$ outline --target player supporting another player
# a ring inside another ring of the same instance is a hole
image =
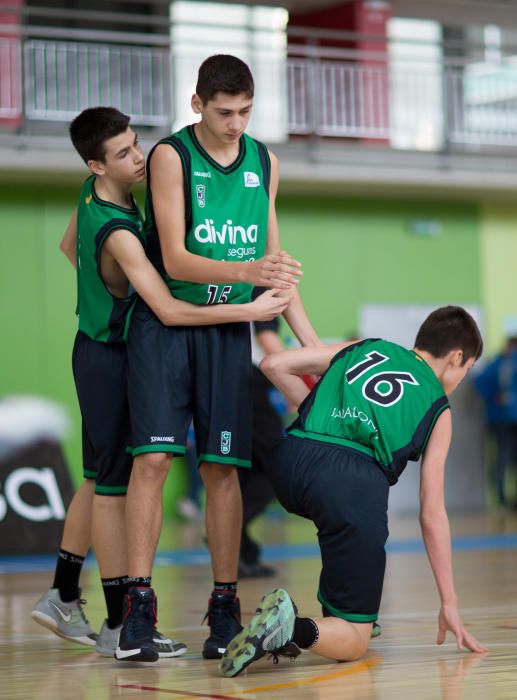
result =
[[[274,384],[299,406],[299,416],[288,431],[288,436],[274,449],[268,472],[279,500],[288,511],[312,520],[317,528],[322,561],[318,598],[322,606],[323,619],[301,618],[287,591],[278,588],[265,596],[250,623],[230,642],[221,664],[222,675],[234,676],[266,653],[279,653],[284,645],[292,642],[321,656],[338,660],[354,660],[366,653],[373,623],[377,618],[384,579],[388,491],[396,483],[408,460],[418,460],[421,455],[420,520],[424,541],[441,600],[437,644],[443,643],[447,630],[455,634],[457,645],[479,653],[486,650],[464,627],[459,614],[453,579],[449,523],[444,503],[444,468],[451,437],[451,415],[448,398],[482,353],[482,339],[476,323],[464,309],[448,305],[432,312],[419,329],[413,350],[407,350],[394,343],[373,339],[326,348],[291,350],[264,358],[261,368]],[[306,373],[324,375],[309,394],[299,375]]]
[[[165,324],[210,324],[272,317],[285,308],[287,302],[270,291],[252,304],[208,307],[195,306],[174,298],[146,256],[142,244],[143,219],[130,193],[132,185],[145,178],[144,157],[135,134],[129,125],[129,117],[112,108],[100,107],[83,111],[71,124],[70,133],[73,144],[92,172],[82,188],[77,211],[73,215],[60,247],[77,269],[79,329],[73,350],[73,370],[83,422],[83,459],[85,480],[73,499],[67,517],[53,585],[36,604],[32,612],[33,619],[66,639],[97,648],[100,653],[114,655],[122,618],[122,600],[127,588],[127,561],[125,529],[125,497],[132,459],[126,452],[130,443],[126,377],[126,348],[122,338],[127,316],[136,296],[128,291],[128,279]],[[97,555],[108,612],[98,640],[85,618],[80,599],[79,578],[81,566],[92,540]],[[155,630],[153,634],[161,656],[174,656],[187,650],[184,645],[161,637]]]
[[[211,632],[203,647],[204,658],[220,658],[228,642],[241,627],[236,585],[242,515],[239,484],[235,467],[249,467],[251,454],[250,339],[249,324],[216,325],[206,328],[165,328],[142,303],[135,308],[128,339],[129,380],[134,462],[127,499],[129,554],[129,573],[132,583],[117,657],[145,660],[157,659],[151,636],[155,598],[150,583],[153,559],[161,527],[162,489],[173,454],[184,454],[189,422],[193,414],[201,475],[206,489],[206,524],[215,582],[207,613]],[[245,134],[253,103],[253,79],[247,65],[234,56],[219,55],[208,58],[200,67],[192,107],[202,120],[159,142],[149,155],[146,212],[147,252],[175,296],[200,305],[233,304],[249,300],[252,286],[271,286],[271,263],[279,264],[285,272],[284,288],[295,287],[298,271],[280,249],[275,203],[278,181],[277,159],[261,144]],[[319,342],[296,292],[284,315],[303,345],[315,345]],[[265,252],[271,257],[263,265],[259,262]]]

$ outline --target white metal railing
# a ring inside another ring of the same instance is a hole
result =
[[[512,63],[476,71],[472,66],[440,66],[379,63],[363,64],[353,61],[323,60],[319,58],[294,57],[287,60],[288,118],[288,132],[296,134],[387,140],[394,146],[436,150],[448,143],[499,146],[517,146],[517,65]]]
[[[126,46],[71,42],[53,42],[41,40],[27,40],[24,45],[24,63],[25,113],[29,119],[68,120],[86,107],[104,104],[112,105],[132,115],[133,122],[148,125],[165,125],[170,123],[170,91],[169,56],[168,51],[156,47]]]
[[[510,58],[492,66],[485,63],[429,64],[417,62],[381,60],[378,54],[353,60],[327,48],[290,55],[285,62],[287,101],[287,132],[291,134],[378,140],[397,148],[441,149],[447,144],[484,146],[517,147],[517,62]],[[133,123],[168,128],[172,124],[170,48],[166,40],[154,38],[155,45],[144,45],[141,37],[134,41],[126,35],[125,40],[98,42],[79,40],[34,39],[22,37],[0,38],[0,128],[19,120],[68,121],[83,108],[100,104],[111,104],[132,115]]]

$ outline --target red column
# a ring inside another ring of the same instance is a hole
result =
[[[25,5],[25,0],[0,0],[0,25],[8,28],[0,32],[0,127],[18,127],[22,121],[22,108],[21,43],[21,14],[12,10],[13,6],[21,8]]]
[[[320,116],[322,120],[344,126],[354,137],[354,129],[371,130],[373,135],[380,130],[387,130],[389,117],[387,56],[387,24],[392,14],[391,2],[384,0],[352,0],[343,4],[307,13],[290,13],[289,26],[358,33],[356,38],[341,38],[317,39],[318,47],[353,50],[355,55],[349,58],[333,59],[333,63],[345,63],[350,67],[340,71],[326,71],[321,75],[325,90],[321,91],[322,106]],[[308,44],[312,41],[293,36],[289,44]],[[338,80],[332,77],[339,74]]]

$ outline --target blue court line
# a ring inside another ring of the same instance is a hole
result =
[[[479,551],[509,549],[517,548],[517,532],[491,535],[466,536],[453,538],[453,550],[457,552],[475,550]],[[52,571],[55,567],[56,555],[19,555],[0,557],[0,574],[29,573]],[[319,557],[319,549],[317,543],[305,544],[287,544],[263,545],[263,558],[267,561],[281,561]],[[160,551],[156,555],[155,566],[192,565],[207,565],[210,561],[208,551],[203,548],[195,549]],[[422,539],[411,539],[409,540],[388,540],[387,549],[388,553],[412,554],[425,552]],[[95,564],[95,558],[89,554],[85,564],[85,568],[93,568]]]

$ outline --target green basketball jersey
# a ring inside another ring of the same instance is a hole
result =
[[[143,242],[143,218],[135,202],[132,208],[126,208],[104,201],[97,196],[94,185],[95,177],[91,176],[85,182],[81,190],[77,211],[77,305],[76,312],[79,318],[79,329],[94,340],[102,342],[121,342],[128,313],[135,299],[134,293],[123,299],[113,296],[101,277],[101,256],[102,246],[113,231],[123,229],[128,230]]]
[[[345,348],[334,357],[328,369],[300,407],[298,418],[288,431],[294,435],[349,446],[373,457],[385,470],[391,484],[395,483],[409,460],[419,460],[439,414],[449,406],[447,398],[434,372],[419,355],[391,342],[375,339],[368,339]]]
[[[264,256],[267,236],[269,203],[270,160],[266,147],[245,134],[240,139],[239,154],[234,163],[225,168],[219,164],[201,147],[192,124],[156,144],[167,144],[176,150],[181,158],[184,180],[186,249],[193,254],[220,261],[251,261]],[[171,292],[175,297],[197,304],[228,303],[244,303],[250,300],[252,286],[247,284],[202,284],[172,279],[165,272],[154,214],[149,177],[146,204],[146,226],[147,254],[166,282]]]

